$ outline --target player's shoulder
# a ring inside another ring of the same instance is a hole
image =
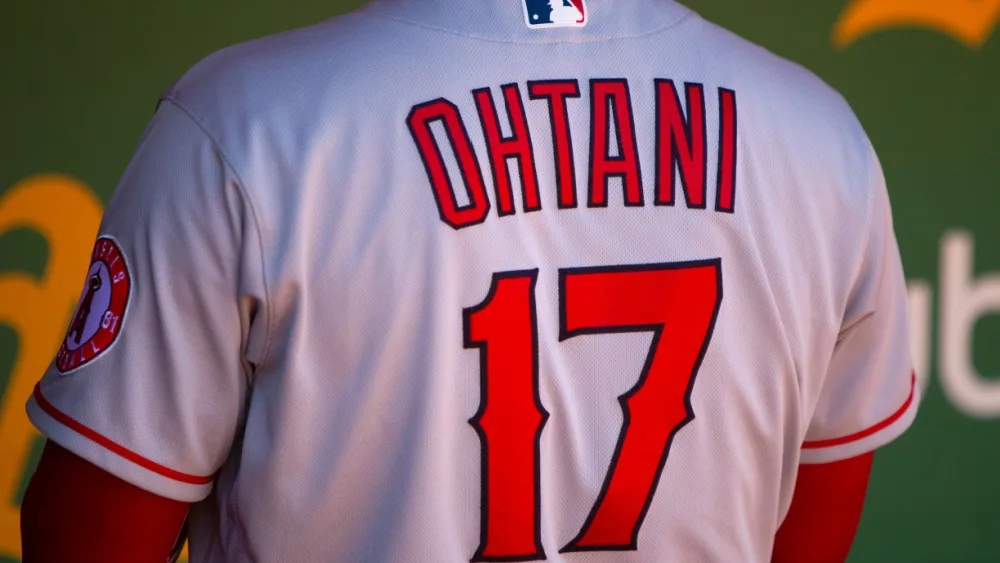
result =
[[[762,83],[778,83],[783,87],[793,89],[797,92],[822,96],[828,102],[835,102],[842,97],[828,84],[811,71],[802,65],[773,52],[759,44],[711,21],[692,11],[690,15],[683,22],[692,38],[697,38],[702,56],[710,57],[709,62],[716,66],[726,68],[736,77],[746,80],[758,80]]]
[[[363,9],[330,18],[323,22],[239,43],[214,52],[195,64],[163,94],[162,98],[179,106],[198,120],[207,131],[225,136],[229,129],[244,127],[249,123],[275,119],[291,128],[300,117],[304,125],[315,120],[308,113],[311,108],[322,107],[327,99],[336,99],[341,106],[353,100],[362,100],[387,73],[379,73],[380,58],[384,58],[395,30],[393,22],[373,17]]]
[[[865,199],[869,196],[870,176],[877,163],[867,134],[854,110],[843,95],[814,72],[755,43],[700,17],[689,18],[693,33],[700,37],[700,55],[712,65],[717,81],[738,93],[740,128],[749,133],[756,143],[766,143],[783,151],[779,156],[791,163],[798,163],[799,170],[835,171],[844,178],[842,196]]]
[[[692,32],[701,38],[702,55],[722,72],[730,83],[741,90],[744,98],[755,106],[759,105],[778,113],[791,113],[797,117],[811,116],[857,129],[860,125],[851,107],[842,94],[811,70],[800,64],[777,54],[758,44],[699,16],[687,19],[694,28]]]

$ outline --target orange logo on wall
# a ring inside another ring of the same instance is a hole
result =
[[[32,442],[37,434],[27,419],[24,405],[35,384],[51,361],[66,327],[68,318],[79,297],[80,283],[86,272],[91,247],[103,212],[101,204],[88,187],[73,178],[57,175],[41,175],[24,180],[3,193],[0,199],[0,235],[12,229],[31,229],[43,237],[48,245],[48,258],[43,275],[39,279],[25,272],[3,272],[0,276],[0,324],[12,327],[17,334],[18,351],[5,389],[0,389],[0,559],[20,556],[19,509],[13,505]]]
[[[833,40],[838,47],[845,48],[862,37],[881,30],[905,27],[916,28],[927,28],[947,35],[971,48],[979,48],[987,41],[1000,20],[1000,0],[955,0],[948,2],[940,0],[852,0],[841,16],[834,31]]]
[[[98,248],[92,255],[90,250],[97,232],[103,211],[101,203],[88,186],[69,176],[49,174],[35,176],[22,181],[0,194],[0,236],[13,229],[30,229],[42,236],[47,243],[48,257],[42,277],[37,278],[25,272],[11,271],[0,272],[0,323],[13,329],[17,333],[18,349],[5,389],[0,378],[0,561],[16,560],[21,556],[19,510],[14,503],[21,485],[32,442],[38,435],[26,417],[25,403],[36,383],[52,360],[70,323],[75,306],[79,303],[81,281],[89,281],[87,265],[92,256],[114,262],[114,257]],[[112,271],[102,283],[114,284],[116,273]],[[112,319],[102,314],[101,321],[107,320],[110,326]],[[187,561],[186,548],[180,561]]]

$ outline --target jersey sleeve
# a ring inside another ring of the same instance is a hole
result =
[[[196,502],[209,495],[215,475],[226,460],[242,424],[250,379],[266,339],[265,306],[259,240],[252,210],[239,179],[213,141],[190,115],[172,102],[161,102],[106,210],[79,301],[57,355],[27,403],[28,417],[49,439],[125,481],[159,495],[181,501]]]
[[[869,228],[863,243],[862,257],[851,286],[841,328],[803,444],[800,459],[802,463],[826,463],[850,458],[875,450],[900,436],[914,420],[920,398],[910,354],[906,286],[883,174],[873,149],[869,146],[871,167],[871,198]]]

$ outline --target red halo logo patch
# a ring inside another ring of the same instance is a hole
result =
[[[120,332],[130,294],[131,280],[124,255],[115,240],[108,236],[101,236],[96,242],[86,280],[85,285],[65,338],[55,360],[55,366],[59,373],[66,374],[94,360],[112,345]]]

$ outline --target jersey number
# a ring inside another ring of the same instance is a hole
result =
[[[694,417],[689,400],[696,376],[709,343],[722,299],[721,262],[717,260],[648,265],[566,269],[559,270],[560,341],[586,334],[652,332],[652,343],[636,385],[619,398],[625,420],[603,486],[579,533],[560,552],[636,550],[639,530],[649,507],[675,433]],[[470,421],[481,441],[481,539],[472,561],[525,561],[545,559],[540,530],[539,451],[541,433],[548,416],[539,398],[538,349],[535,291],[538,269],[494,274],[488,296],[481,304],[464,310],[465,347],[480,350],[481,403],[478,412]]]

